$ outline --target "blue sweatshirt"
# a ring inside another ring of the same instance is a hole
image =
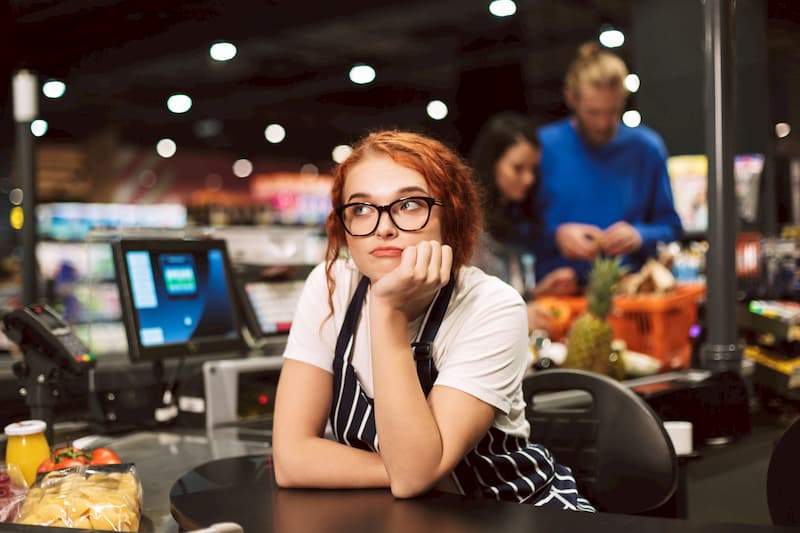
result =
[[[623,260],[634,270],[638,269],[647,257],[655,255],[657,242],[670,242],[682,236],[682,225],[675,209],[666,163],[666,149],[659,135],[643,125],[632,129],[621,123],[614,138],[605,145],[593,146],[584,141],[568,118],[542,127],[538,132],[542,146],[541,183],[537,199],[544,226],[544,232],[536,247],[537,263],[537,275],[540,279],[549,272],[561,266],[571,266],[576,269],[580,283],[585,284],[590,266],[588,261],[569,261],[562,256],[555,243],[555,232],[560,224],[574,222],[595,225],[604,230],[618,221],[627,221],[638,231],[642,239],[642,249]]]

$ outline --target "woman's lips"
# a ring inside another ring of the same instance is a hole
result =
[[[402,253],[402,249],[395,247],[380,247],[370,251],[371,255],[378,257],[399,257]]]

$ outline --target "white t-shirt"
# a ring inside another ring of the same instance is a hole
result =
[[[433,342],[433,359],[439,374],[434,385],[444,385],[467,393],[497,408],[493,426],[513,436],[529,437],[529,425],[525,417],[521,382],[531,359],[528,343],[526,306],[519,294],[507,284],[475,267],[462,267],[443,321]],[[335,282],[333,315],[329,319],[328,291],[323,264],[318,265],[308,277],[298,304],[284,354],[286,358],[302,361],[332,373],[335,345],[348,305],[361,277],[353,262],[340,260],[334,264],[332,272]],[[369,295],[368,291],[358,324],[351,363],[366,394],[373,398],[373,385],[368,306]],[[422,316],[409,325],[409,342],[416,340],[422,320]]]

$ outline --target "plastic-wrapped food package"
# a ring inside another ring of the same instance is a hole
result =
[[[0,462],[0,523],[13,520],[26,493],[26,487],[15,484],[10,477],[5,463]]]
[[[34,485],[29,491],[14,522],[21,524],[101,530],[134,532],[138,530],[141,510],[142,489],[133,464],[96,466],[92,465],[79,466],[48,472],[39,476]]]

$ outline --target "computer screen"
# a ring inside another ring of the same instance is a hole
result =
[[[131,361],[154,360],[171,357],[237,352],[244,347],[230,264],[225,241],[214,239],[124,239],[114,243],[114,258],[120,292],[120,300],[128,341]]]
[[[286,334],[290,329],[292,322],[306,278],[313,266],[295,265],[282,267],[272,267],[265,269],[240,269],[236,278],[239,285],[245,323],[254,340],[274,335]]]

